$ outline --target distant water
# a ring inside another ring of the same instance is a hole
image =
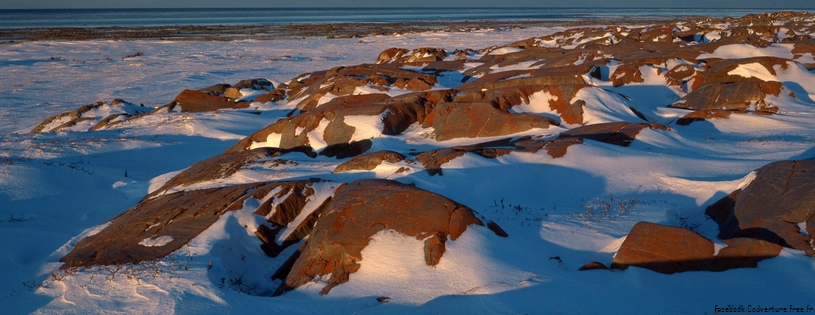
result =
[[[47,27],[119,26],[224,25],[249,25],[303,23],[401,22],[425,21],[523,20],[532,21],[559,20],[612,20],[616,19],[637,20],[646,20],[682,16],[708,16],[721,17],[728,16],[739,17],[747,14],[767,12],[767,9],[655,8],[494,8],[200,8],[198,9],[46,9],[24,10],[0,10],[0,28]]]

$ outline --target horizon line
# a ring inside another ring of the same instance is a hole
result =
[[[359,6],[340,6],[336,7],[326,6],[303,6],[299,7],[295,6],[287,7],[271,6],[249,7],[232,7],[228,8],[212,6],[213,7],[174,7],[74,7],[52,8],[0,8],[0,10],[120,10],[143,9],[149,10],[158,9],[206,9],[229,10],[258,9],[368,9],[372,10],[383,9],[461,9],[460,7],[452,6],[447,7],[425,6],[403,7],[392,6],[381,7]],[[802,7],[719,7],[697,8],[662,6],[646,7],[636,6],[564,6],[560,7],[544,6],[473,6],[465,9],[505,9],[512,8],[523,9],[527,8],[544,9],[646,9],[669,9],[704,10],[770,10],[774,11],[783,10],[815,10],[815,6],[810,8]]]

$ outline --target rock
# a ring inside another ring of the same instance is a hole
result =
[[[727,246],[721,249],[716,256],[716,262],[711,269],[713,271],[721,271],[738,268],[753,268],[757,267],[759,261],[778,256],[782,248],[780,245],[760,239],[748,238],[740,238],[725,239],[724,242]]]
[[[581,266],[578,270],[578,271],[597,270],[608,270],[610,269],[606,265],[599,262],[591,262]]]
[[[703,110],[719,110],[742,111],[752,110],[772,113],[776,112],[778,108],[766,103],[765,99],[768,95],[779,96],[784,86],[779,82],[748,81],[744,82],[722,83],[713,83],[704,85],[695,89],[690,93],[686,95],[679,101],[669,107],[687,109],[698,111]]]
[[[226,92],[227,88],[231,87],[231,85],[229,84],[214,84],[216,85],[196,90],[198,91],[208,93],[206,92],[211,92],[219,95],[223,95]]]
[[[624,270],[631,266],[641,267],[661,273],[670,274],[678,272],[709,270],[713,259],[714,251],[713,242],[694,232],[680,228],[672,227],[639,221],[632,229],[624,241],[614,258],[611,268]]]
[[[335,192],[335,196],[327,206],[308,239],[301,247],[297,259],[274,295],[278,295],[312,281],[316,277],[330,275],[327,286],[322,289],[322,294],[328,293],[330,289],[348,280],[351,273],[356,272],[364,261],[361,252],[369,243],[373,235],[383,230],[389,230],[425,241],[425,263],[431,266],[437,264],[443,255],[446,241],[455,241],[471,225],[484,225],[471,209],[439,195],[397,182],[378,180],[361,180],[339,187]]]
[[[644,79],[638,64],[634,63],[635,64],[623,64],[618,66],[610,76],[610,80],[615,87],[633,83],[643,83]]]
[[[372,170],[384,162],[395,163],[405,160],[405,156],[399,153],[386,150],[363,154],[355,157],[339,165],[334,169],[333,173],[339,173],[357,170]]]
[[[146,198],[151,198],[162,194],[170,189],[223,178],[227,178],[245,166],[250,165],[255,161],[262,159],[277,157],[292,152],[300,152],[316,158],[316,154],[309,150],[304,150],[304,148],[284,149],[274,148],[258,148],[258,149],[236,152],[227,152],[195,163],[168,181],[161,187],[148,194]]]
[[[509,86],[493,88],[472,88],[464,91],[456,96],[454,102],[489,102],[495,107],[503,111],[507,111],[514,106],[531,103],[529,97],[534,94],[540,92],[545,92],[552,96],[548,101],[550,109],[559,114],[564,122],[571,124],[583,124],[583,107],[586,103],[581,100],[572,101],[579,90],[589,86],[584,84],[577,85],[565,84],[563,85],[527,85]]]
[[[394,62],[400,59],[401,57],[410,52],[409,50],[400,48],[390,48],[381,52],[376,60],[376,64],[381,64]]]
[[[742,238],[756,239],[803,251],[810,256],[815,256],[811,236],[815,234],[815,160],[799,160],[797,161],[783,161],[771,163],[758,169],[754,180],[746,187],[726,197],[707,208],[706,213],[719,224],[720,230],[719,237],[723,239]],[[798,223],[806,222],[808,236],[801,234]]]
[[[647,128],[659,130],[670,130],[668,127],[653,123],[612,122],[610,123],[604,123],[588,125],[572,129],[561,133],[558,138],[575,138],[588,139],[626,147],[633,141],[638,133],[643,129]]]
[[[399,68],[399,64],[382,64],[374,65],[365,64],[356,66],[333,68],[329,70],[310,73],[307,78],[292,80],[288,94],[290,100],[297,103],[297,108],[304,111],[314,110],[320,103],[320,99],[329,93],[336,96],[348,96],[354,94],[358,87],[366,87],[380,90],[386,92],[392,88],[408,89],[415,91],[427,90],[433,85],[438,83],[435,74],[420,73]]]
[[[774,57],[752,57],[754,58],[718,60],[712,59],[707,60],[709,68],[701,73],[701,77],[695,84],[694,89],[705,84],[718,83],[750,82],[753,81],[762,82],[766,81],[753,76],[747,77],[738,74],[734,74],[733,71],[740,67],[747,66],[754,67],[759,66],[769,74],[775,77],[776,73],[775,68],[787,69],[791,61],[786,59]]]
[[[249,107],[250,102],[235,102],[224,97],[213,95],[203,92],[191,90],[184,90],[170,103],[157,108],[156,110],[165,109],[169,111],[189,112],[193,113],[198,112],[205,112],[216,111],[220,109],[232,109],[245,108]]]
[[[724,119],[729,118],[733,111],[727,110],[696,110],[682,117],[677,120],[677,125],[688,125],[694,122],[698,121],[702,121],[709,120],[715,118],[720,118]]]
[[[693,80],[697,73],[696,69],[692,66],[688,64],[679,64],[674,67],[667,72],[665,74],[666,81],[669,86],[673,86],[680,87],[686,94],[690,90],[688,85],[691,80]]]
[[[149,112],[154,108],[135,105],[119,99],[115,99],[109,103],[103,102],[97,102],[93,104],[84,105],[75,110],[52,116],[44,120],[29,132],[32,133],[42,133],[68,131],[84,132],[105,129],[130,118],[139,116]]]
[[[304,190],[311,182],[284,182],[282,183],[259,183],[235,185],[227,187],[178,192],[145,199],[129,210],[111,220],[109,225],[98,233],[80,240],[70,253],[59,260],[65,264],[62,268],[98,265],[111,265],[140,262],[163,257],[182,247],[211,225],[225,212],[242,209],[245,200],[251,197],[259,200],[276,188],[287,190]],[[295,207],[277,206],[289,212],[287,216],[293,218],[301,211],[306,199],[305,194],[296,194],[283,203],[298,205]],[[297,230],[309,230],[305,226]],[[299,201],[290,201],[298,197]],[[260,207],[271,207],[265,204]],[[275,198],[269,198],[269,203]]]
[[[337,156],[341,158],[357,155],[367,151],[371,144],[369,139],[353,140],[357,128],[345,123],[345,116],[372,116],[382,120],[381,131],[383,135],[396,135],[407,129],[411,124],[424,121],[426,117],[439,102],[451,100],[453,92],[449,90],[438,90],[429,92],[411,93],[390,97],[384,94],[369,94],[338,97],[316,109],[288,118],[280,120],[243,139],[233,146],[228,152],[242,151],[258,145],[277,147],[285,149],[310,148],[327,156]],[[326,146],[313,148],[308,134],[315,130],[322,133],[322,139]],[[275,143],[269,143],[269,139],[274,139]]]
[[[284,90],[277,90],[258,96],[253,100],[256,102],[263,103],[272,102],[276,102],[280,101],[284,99],[286,95],[286,91]]]
[[[525,136],[515,140],[510,138],[497,140],[468,146],[458,146],[428,151],[417,155],[416,158],[423,166],[430,176],[443,174],[441,165],[450,161],[467,153],[477,154],[482,157],[489,158],[494,158],[514,152],[534,153],[546,148],[548,154],[556,158],[564,156],[568,147],[572,145],[582,143],[582,139],[578,138],[557,139],[549,140],[535,140],[528,136]]]
[[[560,125],[555,121],[547,117],[528,114],[512,114],[495,108],[492,104],[484,102],[473,102],[471,103],[441,103],[428,115],[423,124],[426,127],[433,127],[436,140],[441,141],[458,138],[471,138],[499,136],[513,134],[536,128],[546,129],[551,125]]]

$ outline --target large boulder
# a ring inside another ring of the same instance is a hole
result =
[[[631,266],[636,266],[667,274],[686,271],[708,270],[714,255],[714,247],[713,242],[690,230],[644,222],[639,222],[631,230],[613,260],[611,267],[618,269],[625,269]]]
[[[97,102],[93,104],[84,105],[75,110],[52,116],[44,120],[29,132],[34,133],[42,133],[66,131],[79,131],[83,132],[104,129],[133,117],[148,113],[154,108],[137,105],[118,99],[108,102]]]
[[[525,131],[535,128],[547,129],[551,125],[560,125],[551,118],[529,114],[514,114],[498,109],[490,103],[484,102],[458,103],[452,102],[438,104],[427,117],[423,125],[434,129],[435,140],[441,141],[458,138],[471,138],[488,137],[508,135]]]
[[[156,110],[165,109],[169,111],[186,112],[194,113],[199,112],[207,112],[216,111],[222,109],[236,109],[249,107],[250,103],[242,101],[237,102],[218,95],[214,95],[204,92],[193,90],[184,90],[171,102],[156,109]]]
[[[470,225],[485,225],[470,208],[439,195],[397,182],[384,180],[360,180],[337,188],[334,197],[326,207],[308,239],[293,257],[293,263],[276,273],[277,277],[285,280],[274,294],[282,294],[309,282],[318,277],[328,276],[327,286],[323,288],[322,294],[328,293],[332,288],[349,280],[349,275],[357,271],[363,262],[362,251],[369,243],[373,235],[384,230],[391,230],[424,241],[425,263],[430,266],[437,265],[444,254],[446,241],[454,241],[464,233]],[[507,235],[495,224],[491,223],[491,228],[498,234]]]
[[[744,188],[731,194],[707,208],[706,213],[720,225],[719,237],[723,239],[740,238],[748,238],[757,239],[803,251],[810,256],[815,256],[812,235],[815,235],[815,160],[799,160],[797,161],[783,161],[771,163],[757,170],[755,179]],[[805,224],[808,236],[801,233],[799,224]]]
[[[333,172],[335,173],[339,173],[357,170],[373,170],[384,162],[395,163],[405,160],[405,156],[397,152],[386,150],[382,151],[377,151],[363,154],[352,158],[336,167]]]
[[[669,107],[687,109],[696,111],[703,110],[714,110],[745,111],[752,110],[758,112],[773,113],[778,111],[778,108],[765,101],[768,95],[779,96],[784,88],[782,83],[773,81],[767,82],[757,80],[727,83],[710,83],[696,88],[690,93],[686,95],[679,101]]]
[[[269,222],[278,229],[284,227],[302,211],[310,196],[307,192],[312,182],[282,182],[280,183],[258,183],[235,185],[226,187],[177,192],[146,199],[115,218],[102,230],[79,241],[70,253],[60,259],[65,263],[64,268],[97,265],[114,265],[128,263],[138,263],[143,261],[161,258],[180,248],[214,223],[226,212],[243,209],[245,201],[250,198],[265,200],[255,211],[261,215],[269,215],[272,209],[277,210],[270,217]],[[310,232],[309,223],[313,225],[313,221],[306,220],[291,233],[293,239],[302,238]],[[276,194],[278,197],[289,196],[279,204],[273,204],[277,198],[266,198],[268,194],[273,194],[275,190],[281,191]],[[280,195],[282,191],[297,191],[297,193]]]
[[[760,239],[740,237],[723,240],[727,247],[722,248],[716,253],[712,241],[692,231],[686,229],[645,222],[639,222],[632,229],[621,246],[614,258],[610,268],[625,269],[632,266],[644,268],[658,272],[668,274],[691,271],[723,271],[738,268],[752,268],[757,266],[759,261],[778,256],[782,246]]]

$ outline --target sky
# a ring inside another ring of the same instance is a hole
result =
[[[226,2],[228,7],[406,7],[456,7],[460,6],[471,7],[493,7],[497,6],[536,7],[690,7],[695,8],[714,7],[755,8],[778,9],[788,8],[815,9],[815,1],[811,0],[618,0],[614,1],[596,0],[572,0],[568,1],[538,0],[504,0],[497,2],[493,0],[413,0],[405,2],[400,1],[364,0],[269,0],[265,1],[249,0],[231,0],[227,2],[220,0],[201,0],[197,1],[179,0],[148,0],[132,1],[110,0],[0,0],[0,9],[26,9],[91,8],[173,8],[196,7],[224,7]]]

